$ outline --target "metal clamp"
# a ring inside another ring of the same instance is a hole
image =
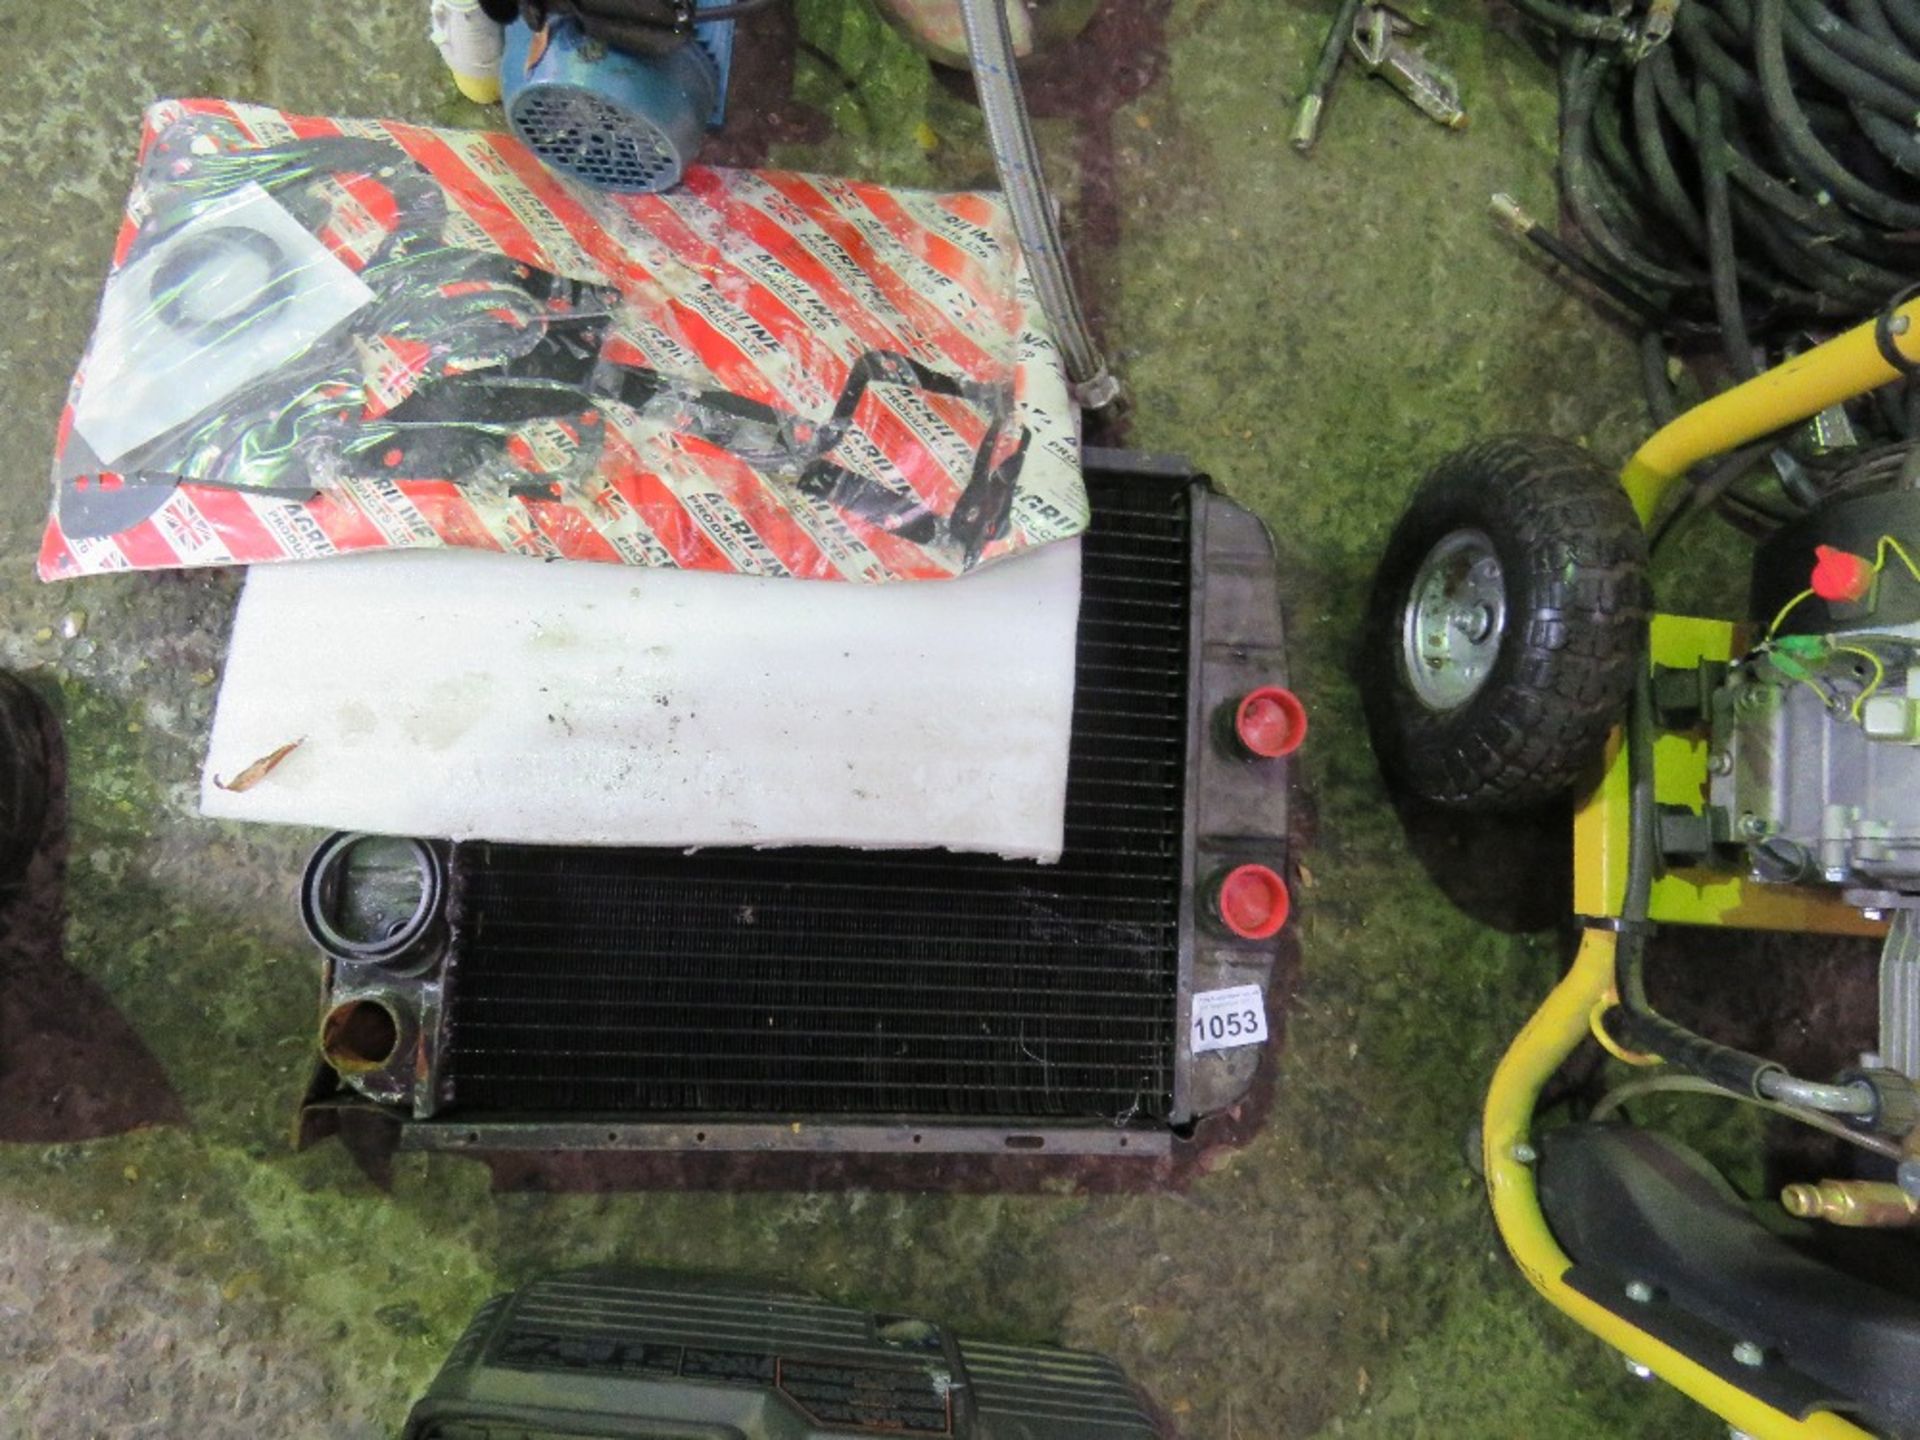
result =
[[[1908,358],[1898,346],[1897,337],[1905,335],[1910,328],[1906,317],[1899,313],[1901,307],[1910,301],[1920,297],[1920,284],[1913,284],[1900,290],[1874,320],[1873,336],[1877,350],[1883,360],[1902,376],[1910,378],[1920,374],[1920,362]]]

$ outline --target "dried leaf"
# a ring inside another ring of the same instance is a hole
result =
[[[278,748],[249,765],[229,783],[216,775],[213,782],[217,788],[236,793],[243,792],[251,788],[267,776],[304,742],[304,736]]]

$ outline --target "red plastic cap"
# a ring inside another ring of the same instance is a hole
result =
[[[1816,562],[1810,581],[1810,589],[1823,601],[1852,603],[1864,599],[1872,587],[1874,573],[1871,561],[1850,552],[1825,545],[1816,546]]]
[[[1258,864],[1244,864],[1230,871],[1220,883],[1217,904],[1220,919],[1234,935],[1250,940],[1264,940],[1276,934],[1285,924],[1290,911],[1290,896],[1284,881],[1269,867]]]
[[[1265,758],[1281,758],[1296,751],[1307,736],[1308,720],[1304,705],[1290,690],[1276,686],[1264,686],[1251,691],[1242,698],[1235,712],[1234,730],[1241,744],[1254,755]]]

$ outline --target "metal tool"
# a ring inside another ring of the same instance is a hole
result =
[[[1347,49],[1367,73],[1384,79],[1428,117],[1447,128],[1463,128],[1469,121],[1461,102],[1458,83],[1448,71],[1426,57],[1422,50],[1405,42],[1416,26],[1414,21],[1383,5],[1362,5],[1351,26]]]
[[[1426,57],[1422,49],[1407,43],[1405,37],[1428,24],[1429,10],[1415,0],[1396,6],[1342,0],[1320,51],[1312,79],[1298,109],[1290,143],[1303,155],[1315,144],[1325,106],[1344,58],[1351,55],[1365,73],[1383,78],[1427,116],[1450,129],[1464,127],[1468,117],[1461,103],[1458,83],[1448,71]]]

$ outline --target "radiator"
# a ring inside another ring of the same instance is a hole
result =
[[[1188,1027],[1195,990],[1269,985],[1281,937],[1250,938],[1213,922],[1216,880],[1244,863],[1287,872],[1287,761],[1251,754],[1231,726],[1238,697],[1286,679],[1273,553],[1259,522],[1179,467],[1117,454],[1091,466],[1064,853],[1056,865],[934,851],[598,850],[335,836],[310,866],[304,903],[327,967],[320,1102],[356,1096],[401,1118],[411,1147],[963,1149],[1163,1154],[1173,1133],[1245,1094],[1260,1047],[1195,1053]]]

